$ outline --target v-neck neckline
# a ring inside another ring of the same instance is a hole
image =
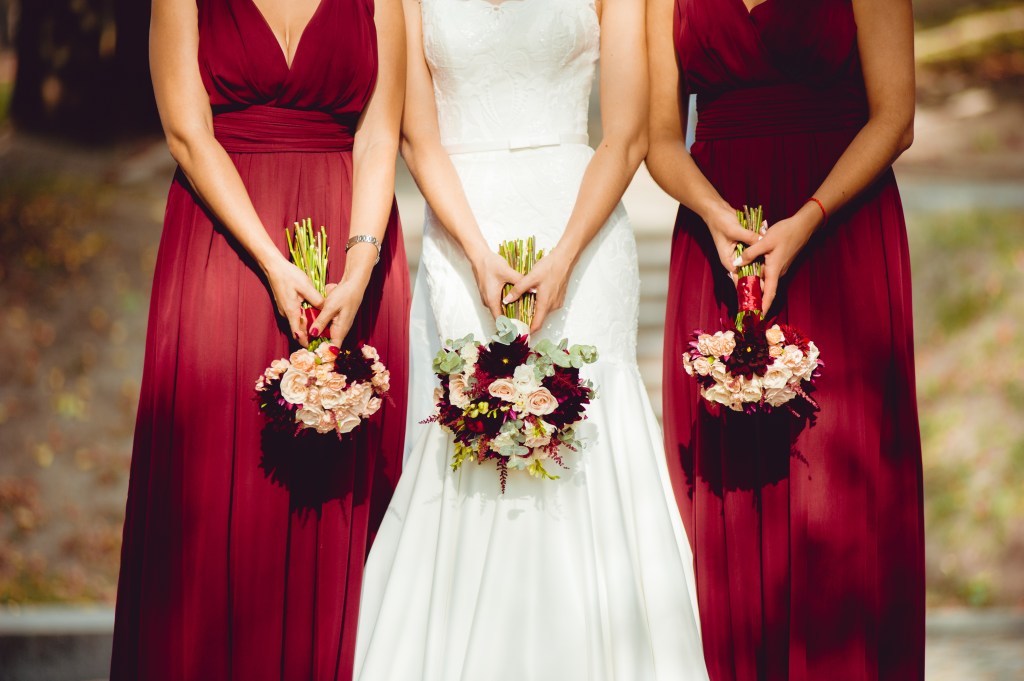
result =
[[[319,0],[317,7],[311,15],[306,24],[298,34],[298,41],[295,46],[291,61],[289,62],[286,48],[279,39],[277,34],[256,2],[256,0],[246,0],[259,16],[270,35],[274,43],[288,73],[290,74],[295,65],[307,31],[317,18],[324,6],[330,0]]]
[[[772,1],[770,0],[764,0],[755,5],[751,8],[747,6],[746,2],[743,0],[737,0],[747,16],[752,17],[757,10],[764,5]]]

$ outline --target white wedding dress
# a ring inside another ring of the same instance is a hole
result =
[[[396,493],[368,558],[363,585],[355,668],[359,681],[680,681],[707,680],[692,588],[692,559],[668,481],[661,434],[636,365],[639,282],[635,240],[621,204],[578,261],[564,305],[536,336],[597,345],[601,360],[583,370],[600,391],[579,431],[591,443],[585,451],[565,457],[569,470],[552,469],[561,480],[540,480],[512,470],[503,495],[493,463],[467,464],[457,474],[450,471],[451,437],[436,425],[414,425],[408,433],[412,446]],[[599,25],[593,0],[421,0],[424,49],[433,78],[441,135],[485,239],[494,247],[503,240],[536,236],[541,247],[553,247],[566,225],[592,152],[587,145],[588,104],[599,51]],[[441,340],[473,333],[482,340],[494,333],[494,321],[482,305],[468,260],[427,208],[422,258],[413,304],[411,423],[432,414],[430,361]]]

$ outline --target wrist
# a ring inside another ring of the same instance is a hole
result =
[[[265,276],[270,277],[276,271],[282,267],[291,264],[289,260],[271,244],[270,248],[265,248],[260,252],[254,252],[252,255]]]
[[[702,219],[708,225],[715,223],[718,219],[734,219],[736,214],[736,209],[718,195],[710,198],[703,203],[696,212]]]
[[[372,275],[376,260],[376,252],[372,245],[367,243],[352,248],[348,251],[341,283],[359,286],[362,290],[366,288]]]
[[[817,229],[825,224],[826,218],[824,211],[817,202],[809,200],[800,208],[794,216],[804,228],[809,236],[814,233]]]
[[[474,264],[487,257],[493,254],[497,255],[497,252],[492,250],[484,239],[481,237],[468,243],[462,244],[463,250],[468,260]]]

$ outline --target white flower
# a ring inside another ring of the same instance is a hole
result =
[[[797,370],[801,365],[804,359],[803,353],[796,345],[787,345],[784,349],[783,354],[779,360],[786,367],[793,371]]]
[[[317,407],[300,407],[295,413],[295,418],[296,422],[301,424],[307,428],[317,428],[325,415],[323,410]]]
[[[490,446],[492,450],[500,455],[506,456],[500,452],[504,448],[513,446],[517,444],[515,432],[511,431],[501,433],[491,441]]]
[[[762,389],[760,377],[752,376],[749,380],[741,377],[740,388],[738,392],[738,399],[745,403],[759,403],[761,399]]]
[[[767,390],[765,394],[765,401],[773,407],[778,407],[793,399],[796,395],[795,391],[788,385],[781,388]]]
[[[699,376],[708,376],[712,370],[712,361],[710,361],[704,357],[698,357],[693,363],[693,369]]]
[[[808,351],[804,361],[796,372],[800,379],[806,381],[810,381],[818,365],[819,350],[813,342],[808,343]]]
[[[537,379],[536,372],[533,366],[524,364],[516,367],[513,377],[513,383],[518,391],[526,396],[540,388],[540,381]]]
[[[459,355],[466,364],[464,370],[467,375],[472,375],[475,369],[475,366],[479,358],[479,347],[474,343],[466,343],[459,352]]]
[[[292,404],[303,404],[308,398],[311,379],[309,375],[301,371],[293,366],[286,371],[281,379],[280,388],[282,396],[286,401]]]
[[[788,384],[793,374],[791,370],[780,362],[773,362],[768,368],[762,380],[763,384],[766,389],[778,389],[782,388]]]
[[[463,374],[455,374],[450,376],[449,381],[449,399],[452,405],[458,408],[463,409],[470,404],[470,400],[466,393],[466,381]]]

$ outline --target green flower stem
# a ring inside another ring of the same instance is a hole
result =
[[[299,222],[294,223],[295,231],[294,240],[290,231],[286,229],[286,236],[292,261],[298,267],[308,276],[316,289],[322,295],[326,295],[327,273],[329,249],[325,227],[321,226],[319,232],[314,232],[311,218],[307,218]],[[305,302],[303,307],[310,307]]]
[[[524,240],[512,240],[500,243],[497,251],[510,265],[518,273],[524,275],[530,272],[535,265],[543,256],[545,252],[536,250],[536,240],[532,236]],[[521,321],[528,325],[532,324],[535,311],[536,295],[532,293],[525,293],[517,300],[511,303],[502,305],[503,314],[507,317]],[[504,298],[513,288],[511,284],[506,284],[502,294]]]

